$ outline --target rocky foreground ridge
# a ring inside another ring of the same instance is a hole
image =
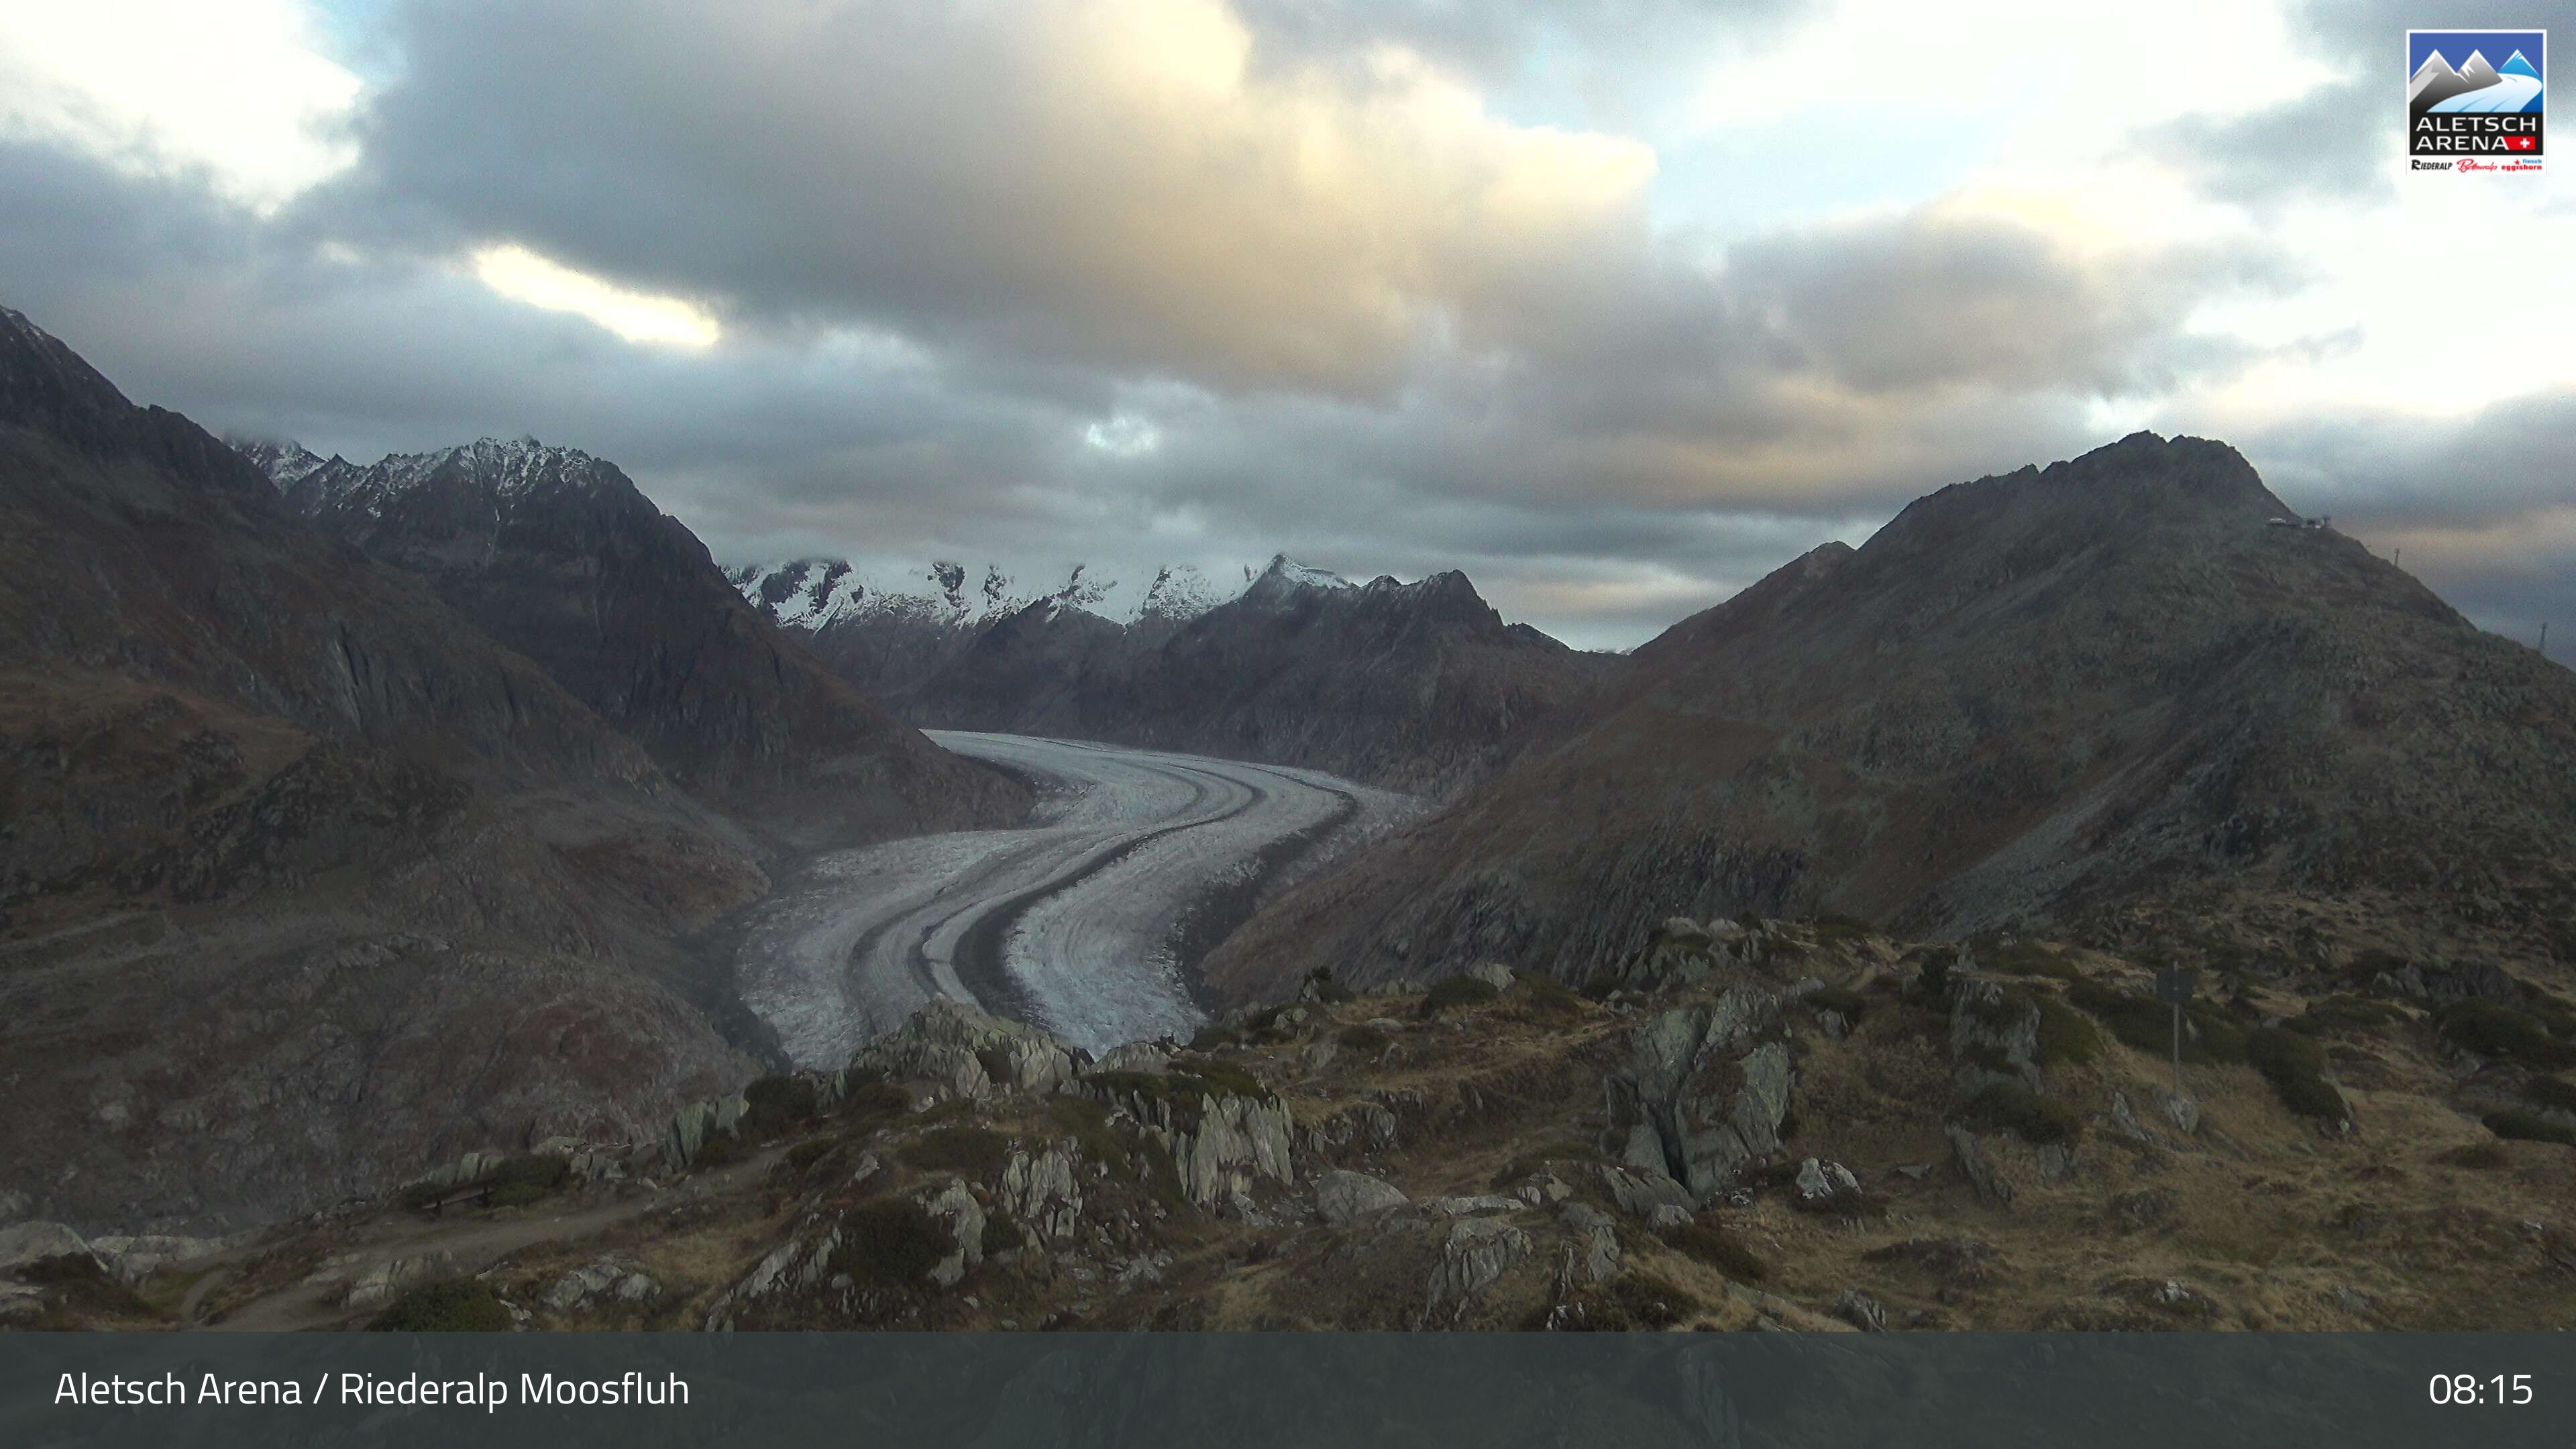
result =
[[[1318,976],[1293,1001],[1237,1013],[1189,1043],[1132,1044],[1094,1061],[1032,1029],[939,1001],[835,1073],[774,1078],[684,1110],[652,1141],[470,1156],[381,1201],[228,1245],[83,1243],[39,1224],[0,1237],[18,1280],[0,1303],[20,1324],[693,1328],[1052,1328],[2537,1329],[2575,1324],[2576,1004],[2501,971],[2374,957],[2215,979],[2185,1017],[2183,1096],[2169,1089],[2167,1012],[2148,995],[2152,963],[2024,938],[1910,946],[1847,922],[1671,921],[1583,993],[1494,963],[1420,989],[1349,990]]]

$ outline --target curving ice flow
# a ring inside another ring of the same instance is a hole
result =
[[[1312,771],[1078,742],[960,732],[931,732],[937,744],[1028,778],[1040,793],[1034,822],[1025,828],[917,837],[829,855],[753,913],[736,966],[740,992],[799,1066],[835,1066],[934,994],[972,1001],[1093,1050],[1167,1034],[1185,1038],[1206,1019],[1191,990],[1195,961],[1247,912],[1255,892],[1285,871],[1304,869],[1420,809],[1414,799]]]

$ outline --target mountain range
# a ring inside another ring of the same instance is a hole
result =
[[[1449,571],[1409,584],[1385,576],[1360,584],[1279,555],[1223,599],[1196,571],[1164,569],[1127,619],[1095,612],[1078,573],[1063,589],[1026,599],[994,572],[971,603],[956,564],[936,565],[925,575],[938,592],[889,591],[856,584],[846,564],[819,560],[733,571],[734,584],[784,626],[806,631],[815,652],[914,725],[1074,737],[1318,768],[1388,788],[1449,796],[1491,773],[1534,722],[1574,706],[1620,666],[1617,657],[1576,651],[1525,624],[1506,624],[1461,572]]]

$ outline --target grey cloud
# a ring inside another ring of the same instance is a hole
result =
[[[2296,28],[2310,40],[2317,58],[2346,72],[2341,78],[2247,116],[2226,120],[2192,116],[2151,129],[2136,139],[2140,148],[2190,169],[2202,190],[2213,197],[2266,211],[2288,200],[2315,198],[2360,203],[2393,195],[2391,172],[2404,147],[2404,39],[2407,29],[2553,29],[2565,33],[2576,24],[2576,7],[2565,0],[2463,0],[2432,13],[2410,0],[2309,0],[2296,11]]]
[[[1865,226],[1774,238],[1738,251],[1736,271],[1746,292],[1778,317],[1783,334],[1844,383],[1865,392],[1971,384],[2027,388],[2074,386],[2109,396],[2167,390],[2184,378],[2242,362],[2244,353],[2184,332],[2191,309],[2214,295],[2247,287],[2278,291],[2294,282],[2279,258],[2260,252],[2177,247],[2143,255],[2093,259],[2076,256],[2034,230],[1999,221],[1918,214]]]
[[[2490,629],[2530,643],[2543,620],[2554,621],[2553,658],[2576,659],[2576,495],[2576,461],[2565,441],[2576,434],[2576,389],[2562,389],[2504,402],[2459,419],[2428,420],[2393,411],[2352,410],[2270,430],[2244,440],[2244,450],[2282,497],[2304,511],[2333,514],[2335,526],[2385,556],[2402,552],[2401,563],[2471,618]]]
[[[947,28],[925,7],[862,11],[866,35],[828,29],[797,57],[751,7],[648,13],[473,3],[412,14],[404,73],[364,120],[358,174],[265,220],[219,200],[197,181],[135,179],[59,149],[0,143],[0,269],[10,296],[142,399],[357,456],[525,431],[614,459],[729,560],[840,552],[904,581],[932,556],[996,562],[1032,581],[1083,562],[1129,580],[1178,561],[1221,575],[1280,549],[1356,575],[1465,568],[1507,613],[1584,644],[1633,644],[1830,536],[1858,540],[1905,501],[1940,484],[2072,455],[2104,440],[2091,400],[2229,370],[2241,359],[2188,340],[2182,322],[2202,297],[2293,282],[2261,251],[2075,258],[2004,222],[1965,223],[1930,210],[1712,249],[1653,231],[1623,198],[1550,210],[1522,231],[1458,226],[1441,194],[1300,221],[1226,195],[1227,168],[1170,181],[1111,134],[1040,135],[1066,100],[1018,94],[1084,77],[1033,71],[1007,35]],[[462,249],[506,238],[629,283],[707,300],[725,315],[725,340],[699,355],[628,347],[580,319],[499,300],[457,268]],[[2364,464],[2454,442],[2392,419],[2264,439],[2258,465],[2360,477]],[[1390,13],[1462,69],[1498,64],[1562,11]],[[1159,431],[1158,447],[1118,458],[1084,444],[1085,428],[1124,413]],[[2555,414],[2536,414],[2494,466],[2542,479]],[[1305,51],[1386,33],[1329,6],[1306,6]],[[1483,132],[1465,132],[1469,192],[1511,157]],[[1328,108],[1367,102],[1364,66],[1299,101]],[[1266,44],[1290,23],[1254,5],[1255,61]]]
[[[2390,160],[2402,153],[2401,89],[2374,74],[2362,79],[2326,84],[2309,93],[2249,115],[2224,119],[2186,117],[2156,129],[2144,138],[2146,151],[2195,169],[2200,189],[2218,199],[2263,210],[2294,199],[2369,201],[2394,195]]]
[[[2315,512],[2334,509],[2390,527],[2478,528],[2540,508],[2576,509],[2576,459],[2567,441],[2576,435],[2576,388],[2561,388],[2499,402],[2466,417],[2434,421],[2391,410],[2346,409],[2311,417],[2243,439],[2243,450],[2282,488],[2310,492],[2317,501],[2301,503]]]

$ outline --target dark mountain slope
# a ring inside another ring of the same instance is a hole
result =
[[[315,522],[382,561],[422,576],[455,611],[531,661],[644,748],[683,786],[734,811],[758,830],[807,846],[1004,823],[1026,809],[1018,785],[934,747],[852,689],[743,600],[688,529],[658,511],[617,467],[570,448],[489,441],[357,467],[337,458],[317,465],[298,449],[270,449],[262,455],[291,502]]]
[[[1259,915],[1208,964],[1221,989],[1254,994],[1320,963],[1361,981],[1427,974],[1483,954],[1542,963],[1575,978],[1633,950],[1661,916],[1838,910],[1940,935],[2053,919],[2102,935],[2205,933],[2229,903],[2263,902],[2270,949],[2320,950],[2325,937],[2444,954],[2477,950],[2537,961],[2576,958],[2566,913],[2576,901],[2576,675],[2472,626],[2407,575],[2332,531],[2267,526],[2287,510],[2224,444],[2140,434],[2074,461],[1952,487],[1918,501],[1859,550],[1822,549],[1651,643],[1588,724],[1528,750],[1503,777]]]
[[[0,1058],[8,1062],[13,1109],[0,1126],[0,1187],[36,1216],[137,1229],[263,1220],[383,1187],[447,1152],[552,1133],[648,1132],[674,1099],[737,1083],[751,1069],[692,1002],[707,995],[678,939],[767,888],[752,840],[671,785],[645,753],[525,658],[498,645],[412,577],[382,567],[299,519],[251,464],[179,415],[134,407],[68,349],[17,314],[0,310]]]

